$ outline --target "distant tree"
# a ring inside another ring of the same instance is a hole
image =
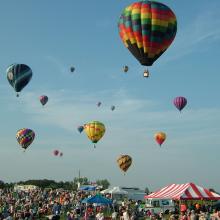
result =
[[[103,189],[107,189],[110,185],[109,181],[106,179],[102,180],[97,180],[96,183],[97,185],[102,186]]]
[[[77,190],[78,188],[78,183],[80,183],[80,185],[88,185],[89,183],[89,181],[87,177],[81,177],[79,178],[75,177],[73,181],[73,186],[72,186],[74,190]]]
[[[5,185],[3,181],[0,181],[0,188],[5,188]]]
[[[45,179],[41,180],[33,180],[21,181],[16,184],[25,185],[33,185],[37,186],[41,188],[59,188],[57,184],[54,180],[50,180]]]

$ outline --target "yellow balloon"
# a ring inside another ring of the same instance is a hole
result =
[[[103,136],[105,132],[105,128],[104,124],[98,121],[93,121],[84,125],[84,131],[87,135],[90,140],[94,143],[97,143]],[[94,146],[95,148],[95,145]]]

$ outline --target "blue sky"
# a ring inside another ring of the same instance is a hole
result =
[[[152,191],[167,184],[193,182],[202,186],[211,187],[219,190],[219,153],[220,111],[219,92],[220,20],[219,15],[220,1],[191,0],[181,1],[168,0],[164,1],[176,14],[178,23],[178,33],[172,45],[150,69],[151,77],[145,80],[142,75],[144,69],[123,45],[118,33],[117,22],[123,8],[133,2],[127,0],[95,1],[57,0],[20,0],[18,4],[11,0],[2,0],[0,10],[0,51],[1,55],[0,64],[0,121],[0,144],[1,148],[0,159],[0,169],[1,179],[7,182],[20,180],[44,178],[59,180],[71,180],[78,175],[78,170],[92,181],[107,178],[112,185],[148,187]],[[25,63],[33,69],[33,79],[23,90],[18,99],[6,78],[6,68],[12,63]],[[106,133],[95,149],[84,133],[78,134],[77,126],[93,120],[99,120],[106,125]],[[24,127],[33,129],[37,137],[24,155],[15,138],[17,130]],[[121,154],[129,154],[134,160],[125,177],[117,166],[116,159]],[[173,98],[180,95],[188,98],[188,104],[181,115],[172,104]],[[168,138],[161,148],[155,142],[153,136],[157,131],[164,131]],[[45,108],[40,105],[38,97],[44,94],[48,95],[49,101]],[[60,149],[64,154],[63,158],[56,158],[52,156],[53,149]],[[129,65],[129,71],[126,75],[122,71],[123,65]],[[72,75],[69,69],[73,65],[76,69]],[[97,109],[96,102],[102,101],[101,107]],[[115,112],[110,110],[111,104],[116,106]]]

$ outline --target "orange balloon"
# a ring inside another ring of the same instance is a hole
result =
[[[166,138],[166,134],[163,132],[159,132],[157,133],[156,133],[154,137],[157,142],[160,146],[162,145]]]

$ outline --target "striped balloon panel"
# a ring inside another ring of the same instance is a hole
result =
[[[84,126],[84,130],[88,137],[93,143],[97,143],[103,136],[105,132],[105,127],[103,123],[97,121],[93,121],[85,125]]]
[[[118,25],[119,29],[119,33],[122,40],[125,45],[130,51],[139,61],[142,65],[151,66],[155,60],[161,56],[171,44],[175,37],[177,29],[177,23],[175,15],[170,8],[165,5],[161,3],[148,1],[144,1],[138,2],[132,4],[125,8],[123,12],[120,17]]]

